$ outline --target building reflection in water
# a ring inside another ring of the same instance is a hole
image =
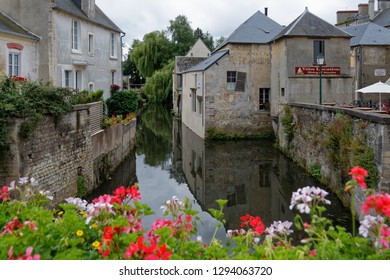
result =
[[[293,221],[295,215],[289,208],[292,192],[301,187],[319,185],[315,179],[309,176],[299,167],[273,147],[273,142],[268,140],[212,141],[205,141],[199,137],[185,126],[178,123],[174,125],[173,162],[176,167],[181,166],[190,190],[203,209],[217,208],[216,199],[226,199],[228,202],[224,212],[226,220],[226,229],[236,229],[240,227],[240,216],[247,214],[260,216],[267,227],[274,221],[285,220]],[[348,219],[349,214],[336,197],[331,195],[332,206],[327,211],[329,216],[336,219],[336,223],[343,225]]]

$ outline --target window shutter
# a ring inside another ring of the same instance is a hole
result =
[[[245,87],[246,73],[244,72],[237,72],[236,88],[235,89],[236,91],[240,91],[244,92],[245,91]]]

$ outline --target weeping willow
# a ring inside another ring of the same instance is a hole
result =
[[[162,104],[169,100],[172,92],[172,73],[174,65],[174,61],[171,61],[161,69],[157,71],[149,78],[147,78],[144,88],[144,92],[148,99],[149,103]]]

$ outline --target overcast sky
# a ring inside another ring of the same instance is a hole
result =
[[[98,6],[125,32],[124,42],[130,45],[134,39],[142,39],[144,35],[156,30],[166,30],[169,25],[169,21],[174,19],[179,15],[185,15],[188,19],[193,29],[200,28],[204,32],[208,32],[216,39],[229,36],[239,25],[245,21],[257,11],[264,12],[266,6],[268,9],[268,16],[277,22],[282,25],[287,25],[303,13],[307,6],[310,12],[322,18],[332,24],[336,24],[336,12],[340,10],[357,10],[358,4],[363,3],[367,4],[369,0],[95,0]]]

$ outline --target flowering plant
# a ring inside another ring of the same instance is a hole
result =
[[[147,229],[142,222],[144,217],[152,213],[149,206],[141,203],[141,196],[137,185],[117,188],[111,195],[106,194],[98,197],[90,202],[76,197],[67,198],[65,203],[59,205],[58,209],[52,210],[45,208],[41,202],[49,200],[47,194],[41,191],[36,196],[34,190],[26,192],[34,195],[16,197],[12,191],[16,187],[14,182],[10,187],[4,186],[0,190],[0,259],[93,259],[145,259],[149,260],[186,259],[365,259],[390,259],[390,251],[389,247],[390,235],[389,221],[390,215],[390,195],[385,193],[369,194],[362,208],[364,216],[360,223],[359,236],[347,232],[345,228],[333,225],[331,221],[322,215],[330,201],[326,199],[327,192],[317,187],[303,187],[293,193],[290,208],[298,211],[294,222],[286,221],[276,221],[267,227],[259,217],[248,214],[242,216],[240,228],[227,230],[226,240],[217,239],[215,234],[209,243],[205,244],[197,231],[198,216],[197,211],[193,210],[189,198],[182,201],[176,196],[162,204],[162,217],[157,219]],[[227,200],[217,200],[220,209],[208,209],[217,221],[216,232],[224,223],[224,210]],[[347,191],[364,186],[364,173],[360,173],[356,170],[351,172],[352,180],[347,183]],[[27,184],[38,184],[34,179],[21,178],[18,188]],[[294,240],[291,235],[297,235]]]
[[[102,128],[104,128],[112,126],[117,124],[120,123],[125,124],[123,125],[130,123],[134,121],[136,117],[136,114],[132,113],[127,113],[124,119],[122,116],[123,115],[112,115],[111,118],[105,117],[102,122]]]

